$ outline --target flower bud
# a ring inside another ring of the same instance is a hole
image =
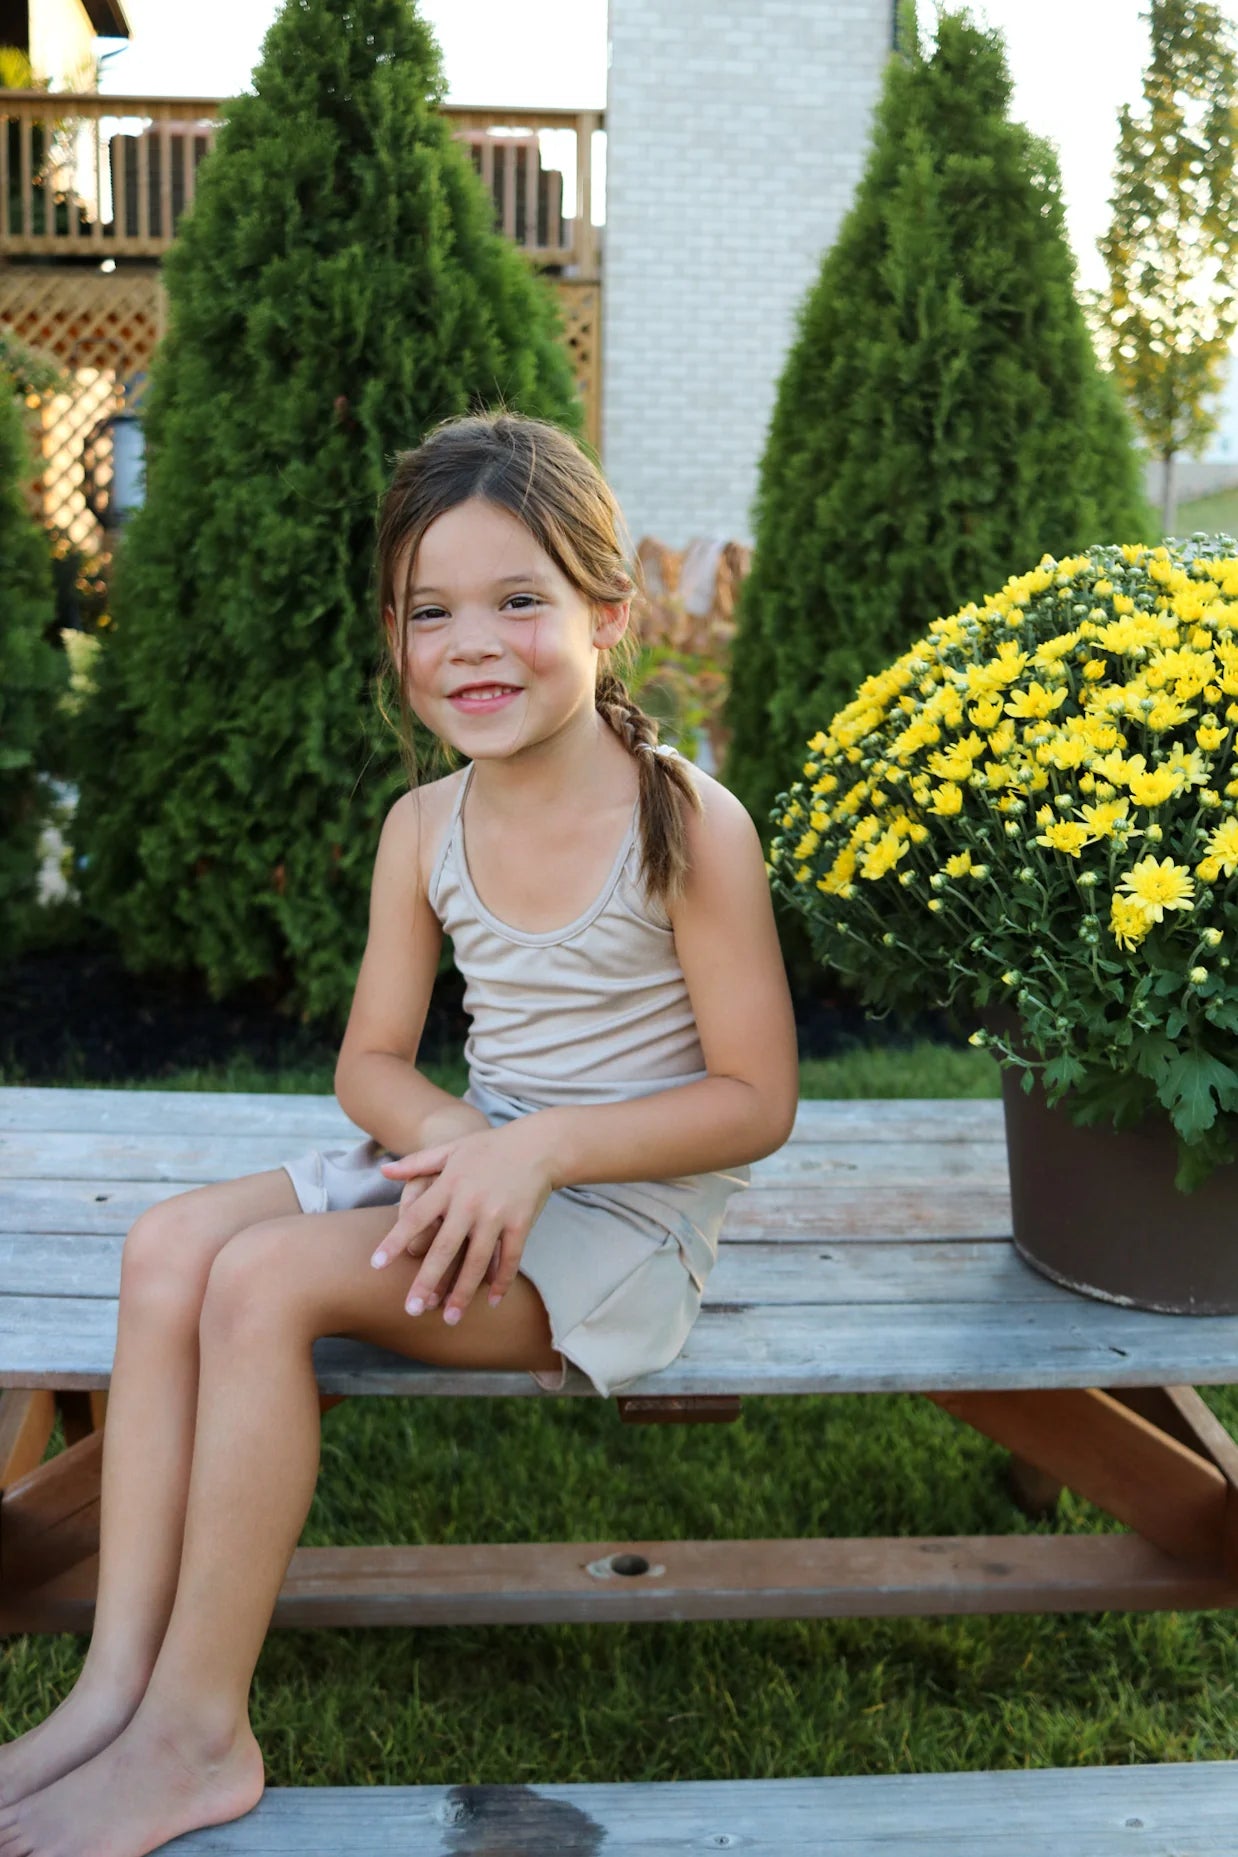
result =
[[[1189,976],[1190,983],[1196,987],[1204,986],[1209,977],[1208,970],[1201,966],[1191,968]]]
[[[1211,926],[1203,931],[1202,939],[1209,948],[1216,948],[1223,939],[1223,931]]]

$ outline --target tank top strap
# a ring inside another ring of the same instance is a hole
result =
[[[459,835],[461,812],[466,792],[472,777],[474,763],[470,761],[459,784],[447,826],[436,858],[429,885],[428,895],[431,906],[437,908],[437,899],[444,868]]]

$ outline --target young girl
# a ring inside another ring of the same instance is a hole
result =
[[[401,744],[412,762],[410,709],[465,766],[402,794],[386,815],[374,863],[368,939],[334,1081],[340,1104],[370,1139],[166,1199],[138,1218],[124,1243],[118,1332],[103,1455],[98,1593],[91,1646],[75,1689],[45,1722],[0,1752],[0,1857],[138,1857],[186,1830],[244,1815],[263,1794],[263,1760],[247,1719],[251,1675],[315,1489],[321,1416],[310,1347],[317,1336],[349,1335],[433,1364],[523,1370],[554,1391],[572,1364],[603,1396],[658,1371],[678,1355],[696,1319],[729,1194],[790,1134],[798,1094],[795,1032],[760,843],[749,816],[726,789],[656,742],[654,725],[629,697],[615,665],[633,595],[614,496],[580,446],[552,424],[506,412],[447,420],[398,461],[378,522],[379,609],[400,695]],[[458,1100],[417,1072],[418,1048],[445,931],[467,985],[469,1090]]]

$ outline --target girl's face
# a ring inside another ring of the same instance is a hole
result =
[[[504,758],[562,733],[593,712],[598,650],[613,645],[626,629],[630,601],[595,608],[574,588],[521,522],[506,510],[475,496],[438,516],[426,529],[419,549],[408,600],[404,677],[408,701],[424,725],[470,758]],[[404,558],[396,566],[397,598],[403,599]],[[399,650],[399,634],[392,631],[393,657]]]

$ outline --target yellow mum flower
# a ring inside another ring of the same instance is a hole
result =
[[[1147,727],[1154,732],[1159,733],[1175,728],[1194,717],[1197,711],[1187,708],[1175,698],[1161,697],[1153,706],[1144,720]]]
[[[845,894],[854,875],[857,861],[856,852],[848,845],[838,853],[830,870],[823,879],[818,880],[818,888],[828,894]]]
[[[1114,894],[1111,903],[1110,926],[1120,946],[1131,951],[1144,939],[1151,925],[1138,903],[1133,900]]]
[[[1224,869],[1226,875],[1232,877],[1238,869],[1238,819],[1231,818],[1225,820],[1210,833],[1207,841],[1211,859]]]
[[[894,830],[885,831],[871,846],[860,864],[860,876],[869,880],[877,880],[891,869],[908,850],[908,841]]]
[[[1098,839],[1112,836],[1116,823],[1128,820],[1129,802],[1125,799],[1118,801],[1104,802],[1094,805],[1085,805],[1080,809],[1092,835]]]
[[[1196,742],[1202,750],[1210,752],[1220,749],[1226,738],[1227,731],[1209,719],[1196,730]]]
[[[1026,690],[1014,690],[1003,708],[1006,715],[1022,719],[1039,719],[1051,715],[1066,699],[1068,692],[1064,687],[1052,692],[1036,681],[1032,681]]]
[[[975,726],[986,731],[992,729],[1001,721],[1002,706],[999,700],[990,697],[978,701],[968,712],[969,718]]]
[[[1131,767],[1125,775],[1132,797],[1138,805],[1151,808],[1161,805],[1178,791],[1179,781],[1174,771],[1168,767],[1160,767],[1146,773]]]
[[[1162,922],[1165,909],[1189,909],[1193,907],[1194,880],[1187,868],[1177,864],[1169,856],[1158,862],[1154,856],[1149,855],[1138,862],[1121,880],[1120,887],[1126,890],[1150,921]]]
[[[1172,771],[1182,784],[1188,786],[1206,786],[1211,778],[1210,768],[1196,749],[1185,750],[1180,743],[1174,743],[1162,765]]]
[[[947,782],[936,789],[932,796],[932,811],[941,816],[950,816],[958,814],[962,810],[963,794],[961,787],[954,782]]]
[[[1036,842],[1062,851],[1073,857],[1078,857],[1082,849],[1089,841],[1091,834],[1085,825],[1069,822],[1062,822],[1049,825],[1043,834],[1037,837]]]
[[[1045,668],[1059,661],[1068,654],[1079,638],[1079,632],[1075,630],[1057,636],[1042,643],[1033,654],[1033,663],[1041,668]]]
[[[931,773],[946,781],[965,781],[970,778],[974,761],[984,750],[984,742],[978,734],[972,733],[953,744],[951,748],[935,750],[929,757],[928,766]]]
[[[970,851],[966,850],[947,859],[944,868],[947,875],[952,878],[957,878],[969,873],[972,869],[972,860]]]

